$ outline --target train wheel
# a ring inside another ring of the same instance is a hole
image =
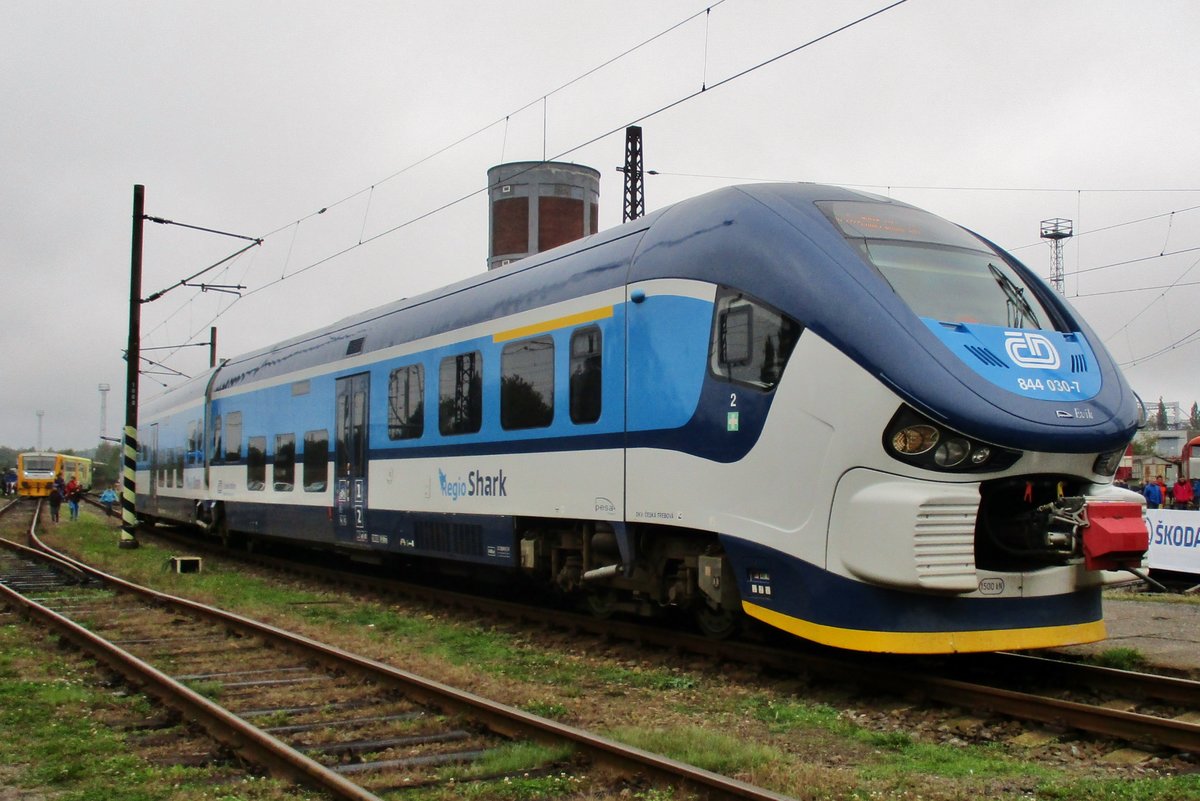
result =
[[[594,616],[601,619],[607,619],[616,611],[618,604],[617,594],[612,589],[599,589],[588,592],[585,596],[584,603],[587,610]]]
[[[740,616],[733,611],[725,608],[713,609],[706,604],[700,604],[695,613],[695,620],[701,632],[707,637],[714,639],[727,639],[736,633],[740,626]]]

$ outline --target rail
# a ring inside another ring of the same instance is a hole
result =
[[[384,686],[417,703],[478,722],[489,731],[506,738],[526,738],[540,743],[566,744],[596,765],[627,775],[642,776],[655,783],[682,787],[705,798],[778,800],[785,796],[516,709],[450,686],[249,618],[137,585],[95,569],[47,546],[31,532],[34,547],[98,581],[111,591],[133,595],[153,606],[167,606],[204,620],[215,621],[221,628],[270,642],[281,652],[305,655],[299,660],[316,662],[335,674],[344,674]],[[100,659],[201,726],[230,750],[278,775],[328,792],[338,798],[357,799],[376,798],[370,791],[302,753],[69,618],[6,588],[4,596]]]

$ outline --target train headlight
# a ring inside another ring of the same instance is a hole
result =
[[[899,453],[907,455],[917,455],[925,453],[932,449],[937,443],[940,435],[938,430],[931,425],[919,424],[904,427],[892,435],[892,448]]]
[[[924,469],[957,472],[995,472],[1008,468],[1020,458],[1021,452],[1003,448],[977,441],[939,425],[907,406],[902,406],[893,417],[884,433],[884,447],[893,458]]]
[[[935,452],[933,457],[936,464],[941,467],[956,467],[964,462],[971,450],[970,444],[966,440],[959,438],[951,438],[942,443]]]

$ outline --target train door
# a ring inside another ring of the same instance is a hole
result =
[[[369,373],[361,373],[336,380],[335,464],[336,468],[335,513],[335,537],[338,542],[366,544],[369,540],[366,526],[369,411]]]
[[[713,496],[695,489],[703,485],[688,479],[663,480],[678,475],[680,456],[677,449],[694,446],[676,435],[660,437],[651,433],[680,431],[699,413],[703,418],[725,420],[728,405],[737,408],[728,395],[711,398],[719,406],[701,411],[699,405],[706,375],[714,290],[696,288],[680,293],[657,282],[629,285],[626,324],[626,514],[628,522],[678,525],[680,521],[696,521],[695,510]],[[730,432],[736,428],[736,416],[730,418]],[[692,469],[705,467],[697,459]]]

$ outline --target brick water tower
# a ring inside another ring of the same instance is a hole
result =
[[[488,170],[490,208],[488,269],[505,266],[511,262],[595,233],[598,225],[599,171],[585,166],[555,162],[513,162],[495,166]]]

